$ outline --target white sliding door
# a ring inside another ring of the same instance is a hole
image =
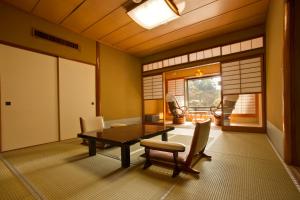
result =
[[[80,126],[79,117],[91,117],[96,115],[95,108],[95,66],[82,63],[61,58],[59,58],[59,91],[60,113],[60,138],[63,140],[77,137],[77,134],[80,133]]]
[[[0,44],[0,57],[1,99],[1,141],[2,151],[10,150],[30,146],[56,141],[58,140],[58,113],[57,59],[56,57],[49,56]]]

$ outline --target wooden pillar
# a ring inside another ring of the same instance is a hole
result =
[[[100,116],[101,114],[101,105],[100,92],[101,88],[100,75],[100,44],[99,42],[96,42],[96,68],[95,75],[96,91],[96,116]]]
[[[284,159],[287,164],[296,165],[300,166],[300,146],[296,143],[300,144],[300,127],[296,125],[300,118],[300,82],[299,80],[300,72],[299,68],[300,64],[300,41],[299,37],[300,31],[300,17],[299,13],[300,5],[299,1],[293,0],[285,0],[285,10],[284,17],[285,15],[284,34],[284,66],[283,70],[284,82],[284,132],[285,136],[284,145]]]

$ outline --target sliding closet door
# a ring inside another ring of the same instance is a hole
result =
[[[79,117],[92,117],[96,115],[95,108],[95,66],[82,63],[65,59],[59,58],[59,92],[60,114],[60,139],[64,140],[65,139],[75,138],[80,131]]]
[[[57,58],[29,51],[2,45],[0,45],[0,65],[1,87],[1,141],[2,151],[10,150],[45,143],[56,141],[58,140],[58,124],[57,69]]]

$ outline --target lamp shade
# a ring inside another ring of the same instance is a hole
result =
[[[185,4],[184,0],[177,4],[172,1],[174,0],[148,0],[129,11],[127,13],[133,20],[141,26],[147,29],[151,29],[160,25],[164,24],[177,18],[180,16],[180,12],[184,9],[185,5]]]

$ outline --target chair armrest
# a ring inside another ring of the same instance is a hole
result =
[[[185,145],[181,143],[173,142],[161,141],[150,139],[143,139],[145,140],[141,140],[140,145],[145,147],[148,148],[156,150],[171,152],[184,152],[185,150]]]

